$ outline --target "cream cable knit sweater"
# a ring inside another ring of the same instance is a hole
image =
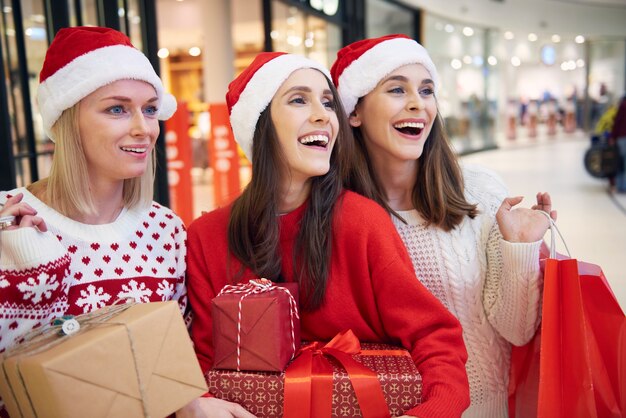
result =
[[[393,217],[394,224],[406,246],[413,262],[416,273],[422,282],[460,321],[464,330],[464,338],[469,356],[466,366],[470,383],[471,405],[462,417],[491,418],[507,416],[507,391],[511,344],[521,345],[529,341],[534,334],[539,321],[539,306],[541,298],[542,278],[539,266],[539,250],[541,241],[526,244],[506,242],[501,235],[494,215],[507,194],[507,188],[494,173],[476,166],[465,166],[463,170],[465,185],[465,195],[469,202],[478,204],[479,214],[474,220],[466,217],[460,226],[449,233],[432,226],[427,227],[416,210],[398,212],[409,223],[407,225]]]

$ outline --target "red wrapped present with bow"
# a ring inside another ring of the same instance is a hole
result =
[[[219,398],[238,403],[259,418],[281,417],[290,418],[315,418],[356,417],[373,418],[398,416],[419,404],[421,400],[421,378],[410,355],[407,350],[386,344],[368,343],[361,344],[350,330],[339,334],[327,344],[317,342],[303,346],[284,373],[254,372],[237,372],[211,369],[206,375],[209,392]]]
[[[297,283],[286,283],[276,284],[266,279],[257,279],[244,284],[230,285],[224,287],[212,302],[214,358],[214,368],[232,370],[274,371],[278,372],[283,371],[300,346],[300,328],[297,299],[298,293]]]

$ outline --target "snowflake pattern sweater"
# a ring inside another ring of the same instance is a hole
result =
[[[66,314],[76,315],[89,312],[113,303],[119,299],[133,298],[137,302],[177,300],[183,312],[186,305],[186,290],[184,282],[186,265],[186,232],[180,219],[168,209],[155,203],[148,208],[124,210],[113,223],[102,225],[82,224],[62,215],[43,203],[23,187],[9,192],[0,192],[0,203],[4,203],[7,198],[21,192],[25,195],[23,201],[31,205],[46,222],[48,232],[43,233],[34,228],[21,228],[0,232],[0,352],[19,341],[24,334],[56,317]]]
[[[494,215],[507,194],[507,188],[494,173],[476,166],[468,166],[463,169],[466,199],[471,203],[477,203],[480,214],[474,219],[466,217],[460,226],[448,233],[434,226],[428,226],[416,210],[399,212],[408,225],[393,217],[393,221],[410,254],[417,275],[425,286],[461,321],[469,357],[466,365],[470,384],[471,406],[462,417],[489,418],[507,417],[507,391],[511,344],[522,345],[529,341],[538,327],[542,282],[539,264],[540,241],[533,243],[509,243],[502,238]]]
[[[423,378],[422,404],[411,409],[406,413],[424,418],[459,417],[469,403],[468,383],[465,368],[466,355],[459,323],[429,291],[417,280],[407,253],[386,212],[377,204],[351,192],[346,192],[335,210],[330,273],[324,305],[314,311],[301,313],[302,339],[310,341],[328,341],[339,332],[350,328],[361,341],[393,343],[408,348]],[[206,371],[212,366],[213,358],[212,340],[211,300],[241,268],[241,264],[228,253],[227,229],[230,215],[230,206],[204,215],[190,225],[188,251],[188,291],[194,318],[192,325],[192,336],[202,369]],[[293,248],[306,204],[280,218],[280,244],[283,267],[282,273],[286,281],[293,281]],[[246,271],[243,280],[254,278],[250,271]]]

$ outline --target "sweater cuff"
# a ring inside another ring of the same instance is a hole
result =
[[[24,227],[11,230],[5,230],[0,233],[0,265],[3,269],[22,270],[31,268],[62,258],[66,253],[66,249],[61,245],[56,237],[50,231],[42,232],[33,227]]]
[[[502,255],[503,266],[505,270],[523,273],[535,272],[540,269],[539,262],[539,253],[542,241],[542,240],[529,243],[512,243],[502,239],[500,241],[500,247]]]

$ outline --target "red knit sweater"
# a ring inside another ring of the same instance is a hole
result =
[[[301,312],[302,339],[310,341],[328,341],[340,331],[351,329],[361,341],[398,344],[409,349],[423,380],[422,403],[406,413],[421,417],[459,417],[469,404],[469,392],[465,364],[467,357],[459,322],[416,278],[411,261],[387,213],[375,203],[351,192],[345,192],[336,209],[333,236],[330,274],[324,304],[314,312]],[[210,369],[213,363],[211,300],[240,268],[241,264],[228,253],[227,230],[231,207],[225,207],[204,215],[191,224],[188,231],[188,295],[193,312],[192,335],[197,355],[204,371]],[[284,278],[293,282],[292,252],[300,223],[307,203],[290,213],[280,217],[280,235]],[[244,281],[254,277],[250,271],[245,272]]]

